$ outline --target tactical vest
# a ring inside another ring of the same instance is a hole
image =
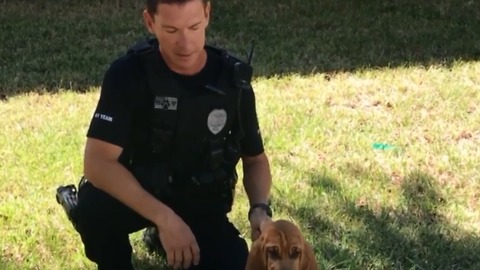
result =
[[[222,196],[227,212],[231,210],[235,186],[237,181],[236,165],[240,158],[240,141],[243,136],[241,127],[239,110],[242,90],[250,86],[252,70],[250,66],[222,49],[211,46],[206,47],[220,55],[223,60],[221,73],[216,84],[205,85],[203,91],[193,92],[183,88],[169,73],[165,63],[159,60],[158,42],[155,38],[140,43],[129,49],[128,53],[137,55],[141,61],[146,75],[146,86],[150,95],[150,131],[146,134],[137,135],[136,143],[143,144],[147,141],[149,146],[148,153],[150,165],[155,168],[153,174],[148,177],[157,195],[166,201],[171,200],[175,204],[173,197],[190,196],[195,197],[197,193],[203,193],[209,196]],[[145,152],[136,155],[132,152],[132,164],[143,159]]]

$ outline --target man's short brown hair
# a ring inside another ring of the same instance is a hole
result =
[[[152,14],[156,13],[157,7],[158,5],[162,3],[171,4],[183,4],[193,0],[146,0],[146,4],[147,10],[150,14]],[[209,0],[202,0],[203,3],[206,4],[211,1]]]

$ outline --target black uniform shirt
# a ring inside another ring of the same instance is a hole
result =
[[[119,146],[128,152],[132,131],[132,123],[149,117],[145,115],[142,119],[142,115],[135,117],[142,109],[146,112],[151,103],[145,90],[141,86],[145,76],[141,72],[139,60],[133,55],[124,55],[115,60],[106,71],[102,85],[99,100],[87,132],[87,137],[99,139]],[[245,136],[241,142],[242,154],[249,156],[258,155],[264,151],[263,144],[256,112],[255,96],[253,90],[244,90],[241,99],[241,110],[242,127]],[[200,72],[193,76],[188,76],[175,73],[171,71],[172,75],[182,84],[192,91],[204,91],[203,85],[215,81],[220,72],[222,58],[218,55],[208,50],[207,64]]]

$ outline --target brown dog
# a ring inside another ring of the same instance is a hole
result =
[[[319,270],[316,262],[312,247],[305,240],[297,226],[290,222],[285,220],[278,220],[263,227],[261,236],[253,243],[248,257],[246,270]]]

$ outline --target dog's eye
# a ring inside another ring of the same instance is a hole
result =
[[[294,259],[298,258],[301,254],[301,249],[298,247],[292,247],[290,251],[290,256],[293,260]]]
[[[280,250],[278,246],[267,247],[267,252],[270,258],[273,259],[279,259],[281,258],[280,254]]]

